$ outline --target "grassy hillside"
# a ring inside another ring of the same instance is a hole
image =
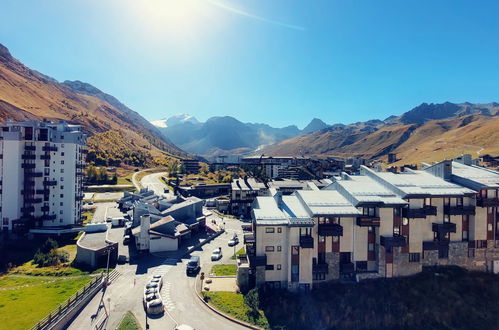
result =
[[[309,294],[290,293],[286,291],[260,293],[260,307],[264,312],[272,328],[297,329],[499,329],[499,278],[495,275],[487,273],[469,272],[459,268],[434,268],[414,276],[405,278],[382,279],[351,284],[330,283],[315,289]]]
[[[68,87],[27,67],[11,56],[7,49],[0,44],[0,121],[11,118],[15,120],[36,119],[64,120],[69,122],[83,125],[84,131],[101,144],[106,142],[110,134],[98,134],[111,131],[119,134],[114,136],[122,141],[118,144],[125,144],[129,147],[129,151],[137,154],[137,158],[143,158],[142,154],[146,154],[150,157],[160,157],[164,155],[186,156],[182,151],[170,144],[159,134],[150,131],[139,120],[131,118],[128,112],[121,111],[109,103],[94,96],[75,93]]]

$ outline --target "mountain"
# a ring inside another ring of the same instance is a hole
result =
[[[356,156],[369,159],[380,158],[386,158],[387,154],[392,152],[396,153],[400,163],[418,163],[423,160],[428,161],[434,161],[457,156],[462,153],[470,153],[474,155],[487,154],[499,155],[499,104],[495,103],[483,104],[474,104],[468,103],[456,104],[447,102],[442,104],[428,104],[424,103],[405,113],[400,116],[392,116],[384,120],[373,120],[347,125],[334,125],[320,131],[305,135],[292,138],[266,147],[258,153],[269,155],[280,155],[297,156],[301,155],[322,157],[333,156],[347,157]]]
[[[188,152],[201,155],[205,157],[213,157],[219,155],[234,154],[241,155],[249,153],[264,146],[297,136],[307,133],[294,125],[281,128],[272,127],[266,124],[256,123],[244,123],[230,116],[218,117],[212,117],[202,124],[193,117],[185,114],[177,115],[161,120],[151,121],[168,139],[184,150]],[[306,128],[307,132],[328,127],[325,123],[318,119],[314,119]]]
[[[307,134],[324,129],[330,126],[321,120],[317,118],[315,118],[302,130],[302,134]]]
[[[154,158],[163,159],[168,156],[185,157],[186,153],[179,149],[167,140],[157,129],[138,114],[125,106],[115,98],[88,84],[77,81],[60,83],[56,80],[27,67],[12,56],[7,48],[0,44],[0,121],[10,118],[15,120],[38,119],[63,120],[68,122],[82,125],[84,130],[89,136],[89,159],[97,163],[117,165],[124,162],[136,165],[145,165],[152,162]]]
[[[151,121],[151,124],[157,127],[164,128],[171,127],[177,125],[183,124],[188,122],[194,124],[199,124],[199,121],[193,116],[185,114],[178,114],[172,116],[168,118],[160,119],[162,120]]]

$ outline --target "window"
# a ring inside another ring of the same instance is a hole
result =
[[[292,255],[299,255],[299,246],[292,246],[291,251],[292,251]]]
[[[63,210],[60,210],[60,214],[63,214]]]
[[[463,230],[462,235],[462,239],[463,241],[467,241],[468,239],[468,231]]]
[[[60,169],[60,173],[64,173],[64,169]]]
[[[265,270],[274,270],[274,265],[266,265],[265,268]]]
[[[313,280],[316,281],[321,280],[325,280],[325,273],[313,273]]]
[[[62,177],[61,176],[60,181],[64,181],[64,177]]]
[[[61,185],[60,188],[62,191],[64,188],[64,186]]]
[[[64,144],[61,144],[61,148],[64,148]]]
[[[60,206],[63,206],[63,202],[60,202]]]
[[[409,262],[420,262],[420,253],[409,253]]]
[[[456,201],[456,205],[459,206],[463,206],[463,198],[457,198]]]
[[[356,270],[360,272],[364,272],[367,271],[367,261],[357,261],[356,264]]]
[[[443,221],[446,222],[450,222],[450,215],[448,214],[444,214],[444,218]]]
[[[266,227],[265,231],[267,232],[265,233],[274,233],[275,229],[273,228]]]
[[[400,234],[400,227],[399,226],[395,226],[393,230],[393,233],[396,234]]]
[[[425,198],[424,203],[424,205],[429,206],[433,205],[432,204],[432,202],[431,198]]]
[[[394,210],[394,216],[398,217],[401,216],[401,208],[396,208],[392,209]]]
[[[492,223],[488,223],[487,228],[487,230],[491,232],[492,230],[493,232],[493,224]]]
[[[363,215],[374,217],[376,214],[376,208],[374,207],[364,207],[363,210]]]
[[[368,251],[374,251],[374,243],[368,243]]]
[[[368,228],[368,232],[370,233],[374,231],[374,227],[373,226],[369,226]]]
[[[61,156],[64,156],[64,152],[61,152]]]
[[[63,198],[64,196],[64,194],[60,194],[60,198]]]
[[[450,204],[450,198],[447,197],[443,199],[444,203],[445,206],[449,206]]]
[[[408,225],[409,221],[407,217],[406,219],[405,216],[402,221],[403,226],[404,225]]]
[[[274,246],[266,246],[265,249],[266,252],[274,252]]]
[[[277,246],[277,251],[280,252],[282,251],[282,247],[281,246]]]
[[[325,241],[325,237],[323,236],[318,236],[318,242],[320,243],[324,243]]]
[[[61,165],[64,165],[64,160],[61,160]]]
[[[277,270],[281,270],[281,264],[277,264]]]
[[[336,243],[339,241],[339,236],[332,236],[332,240],[335,244]]]
[[[278,233],[282,233],[282,228],[280,227],[278,227],[277,230]]]

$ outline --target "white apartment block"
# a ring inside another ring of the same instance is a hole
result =
[[[499,272],[499,173],[480,167],[447,161],[431,166],[427,165],[424,170],[407,170],[402,173],[376,172],[362,165],[360,175],[354,176],[343,174],[342,178],[322,190],[296,191],[293,195],[285,196],[274,191],[271,196],[257,196],[253,206],[253,234],[245,237],[249,262],[248,282],[273,287],[306,290],[323,281],[339,279],[360,279],[382,277],[407,276],[421,271],[424,266],[455,265],[476,270]]]
[[[31,228],[54,227],[69,227],[79,224],[81,217],[81,207],[83,196],[83,178],[85,138],[80,126],[63,123],[54,123],[46,121],[26,121],[20,122],[8,121],[0,128],[0,153],[1,203],[0,216],[2,220],[1,231],[25,232]]]

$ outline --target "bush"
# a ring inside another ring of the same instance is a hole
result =
[[[56,241],[50,238],[49,237],[45,243],[42,246],[35,254],[33,259],[33,263],[37,264],[39,267],[56,266],[69,261],[69,253],[65,251],[57,251],[58,245]]]

